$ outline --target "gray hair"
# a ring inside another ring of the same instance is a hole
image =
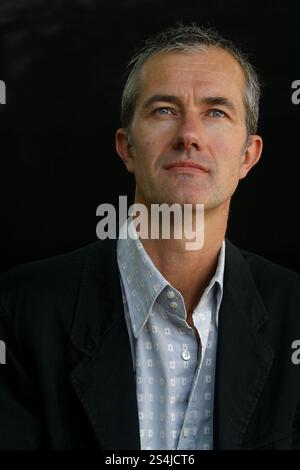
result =
[[[172,52],[193,53],[201,51],[207,51],[208,48],[220,48],[230,53],[240,65],[244,73],[246,85],[244,95],[244,101],[246,113],[246,126],[248,138],[257,131],[259,115],[259,103],[261,91],[261,85],[259,77],[254,67],[248,60],[247,56],[236,47],[233,42],[222,37],[215,28],[211,28],[205,29],[193,23],[190,25],[185,25],[179,24],[178,26],[169,28],[146,40],[143,47],[137,51],[128,64],[130,71],[123,90],[121,108],[121,119],[122,127],[127,129],[129,143],[131,139],[131,126],[138,97],[140,72],[146,61],[155,54]]]

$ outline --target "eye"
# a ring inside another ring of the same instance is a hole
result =
[[[169,115],[174,114],[174,110],[173,112],[172,108],[166,107],[159,107],[154,110],[154,113],[156,113],[160,115]]]
[[[223,111],[218,109],[213,109],[209,111],[209,114],[213,116],[214,117],[225,117],[226,115],[227,114]]]

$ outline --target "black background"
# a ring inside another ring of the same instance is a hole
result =
[[[300,272],[299,235],[299,120],[300,106],[292,105],[292,81],[300,79],[298,34],[300,23],[300,15],[295,2],[269,1],[186,1],[152,0],[94,1],[90,0],[56,1],[0,0],[0,79],[6,81],[7,105],[0,105],[0,182],[1,222],[0,271],[17,264],[62,253],[96,240],[96,206],[105,202],[117,205],[119,195],[129,195],[133,203],[134,181],[114,150],[114,134],[119,125],[120,100],[127,62],[132,54],[147,36],[179,21],[217,27],[222,34],[236,42],[248,55],[259,71],[264,83],[259,132],[264,140],[263,156],[259,163],[240,185],[232,200],[227,236],[238,246],[257,253]]]

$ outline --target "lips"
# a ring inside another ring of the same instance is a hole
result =
[[[175,168],[173,169],[179,168],[177,169],[184,168],[197,169],[202,171],[204,172],[208,172],[208,171],[204,166],[199,164],[199,163],[192,161],[178,161],[180,162],[175,162],[166,166],[165,168],[168,169],[170,169]]]

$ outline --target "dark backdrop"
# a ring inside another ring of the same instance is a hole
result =
[[[126,63],[134,51],[149,34],[180,21],[186,22],[195,21],[206,26],[216,26],[219,31],[242,47],[259,71],[264,83],[259,133],[264,137],[264,150],[262,160],[241,183],[232,201],[228,232],[229,238],[238,245],[300,272],[298,216],[299,186],[299,107],[291,103],[292,81],[300,79],[298,42],[299,14],[293,2],[273,1],[256,2],[227,0],[193,1],[158,0],[140,1],[98,1],[94,0],[52,1],[0,0],[0,79],[5,81],[7,89],[6,104],[0,106],[0,185],[1,221],[0,271],[23,262],[59,254],[96,240],[96,207],[103,202],[118,203],[118,196],[126,194],[133,198],[134,182],[114,150],[114,133],[119,124],[119,105]]]

